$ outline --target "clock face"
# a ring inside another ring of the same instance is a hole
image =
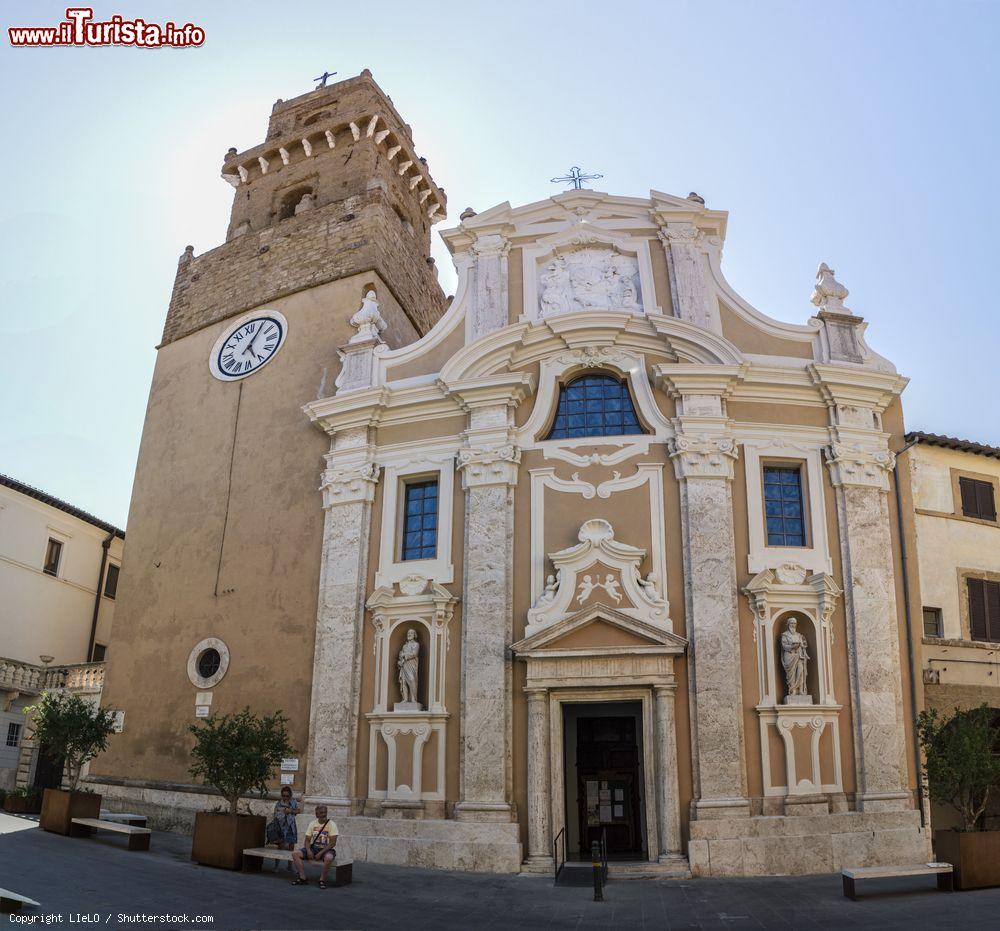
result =
[[[287,330],[287,322],[281,314],[275,311],[263,311],[257,314],[243,318],[223,333],[213,348],[210,360],[210,370],[215,377],[225,381],[241,379],[255,372],[268,362],[282,346]]]

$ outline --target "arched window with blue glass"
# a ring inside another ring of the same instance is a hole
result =
[[[549,440],[588,437],[620,436],[646,433],[639,420],[627,381],[608,374],[585,374],[570,380],[561,387],[555,416],[550,430],[545,439]]]

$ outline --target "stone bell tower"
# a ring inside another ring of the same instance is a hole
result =
[[[430,225],[446,216],[446,196],[430,176],[425,160],[416,155],[409,127],[367,69],[360,75],[273,105],[265,141],[241,153],[232,147],[225,156],[221,176],[236,189],[225,244],[195,258],[191,247],[182,255],[163,335],[166,344],[198,328],[288,294],[351,275],[372,271],[380,276],[419,334],[426,333],[445,308],[430,254]]]

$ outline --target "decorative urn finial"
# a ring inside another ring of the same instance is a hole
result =
[[[386,330],[387,324],[380,313],[375,291],[370,289],[363,298],[362,307],[350,318],[350,323],[357,331],[348,342],[353,343],[371,339],[381,341],[381,333]]]
[[[820,263],[816,275],[816,284],[810,301],[822,311],[830,313],[849,314],[853,313],[843,303],[843,299],[847,297],[849,293],[848,289],[835,278],[835,271],[825,263]]]

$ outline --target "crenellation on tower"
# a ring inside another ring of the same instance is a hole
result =
[[[222,175],[235,189],[226,243],[180,266],[162,339],[164,344],[211,323],[282,296],[349,275],[373,271],[380,275],[419,333],[425,333],[444,310],[445,302],[433,266],[429,264],[431,224],[445,217],[446,198],[415,151],[410,129],[368,72],[273,105],[265,142],[241,152],[231,148],[223,160]]]

